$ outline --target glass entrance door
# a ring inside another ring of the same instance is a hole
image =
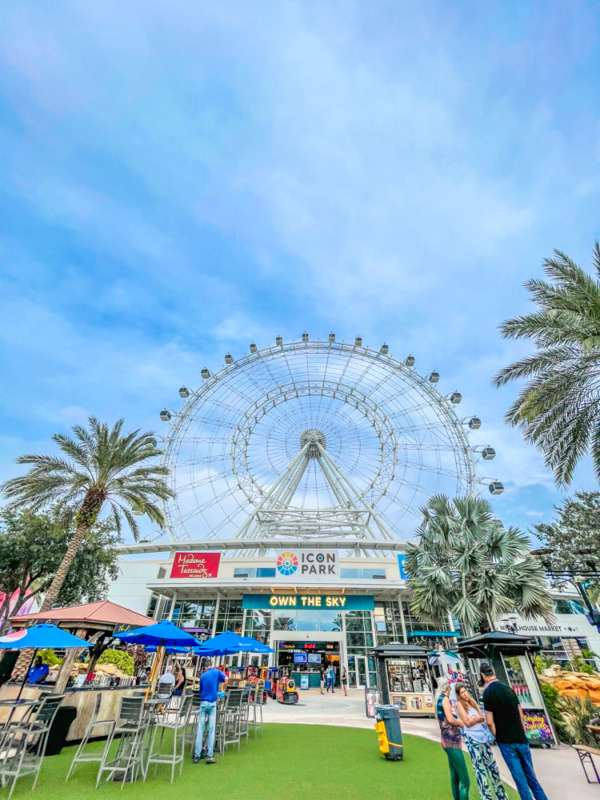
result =
[[[364,688],[366,685],[368,689],[371,684],[368,668],[367,659],[365,656],[355,655],[348,655],[348,665],[349,685],[354,688]]]

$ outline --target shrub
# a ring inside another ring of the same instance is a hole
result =
[[[567,728],[563,714],[561,710],[561,698],[558,690],[554,685],[546,683],[541,683],[541,689],[549,715],[554,726],[557,736],[561,742],[568,743],[572,743],[572,738]]]
[[[132,676],[134,673],[134,660],[128,653],[118,650],[108,648],[110,649],[105,650],[98,660],[97,664],[112,664],[124,673]]]
[[[585,662],[582,656],[576,656],[573,660],[574,671],[591,675],[597,674],[596,673],[595,669],[589,664]]]
[[[560,698],[560,708],[566,718],[567,729],[573,743],[587,745],[593,747],[597,747],[597,742],[594,736],[587,728],[598,716],[599,710],[588,697],[582,698]]]
[[[535,669],[538,674],[542,674],[544,670],[559,663],[547,655],[536,655],[534,661]]]
[[[37,654],[38,656],[42,658],[42,662],[50,667],[61,665],[63,661],[63,659],[57,657],[53,650],[49,649],[45,649]]]

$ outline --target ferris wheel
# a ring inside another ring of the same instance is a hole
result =
[[[179,410],[163,409],[159,417],[170,424],[164,445],[164,456],[175,497],[166,508],[170,535],[174,540],[230,539],[254,539],[260,542],[293,540],[401,540],[411,538],[421,519],[420,509],[433,494],[443,493],[452,497],[476,492],[483,483],[493,495],[503,492],[502,482],[477,475],[478,462],[494,459],[494,448],[473,444],[468,435],[482,425],[477,416],[462,417],[456,412],[463,396],[457,391],[442,395],[437,388],[440,375],[435,371],[418,374],[413,355],[399,362],[384,343],[378,351],[365,346],[359,336],[353,343],[338,342],[332,332],[326,340],[311,340],[306,332],[299,341],[285,342],[278,336],[274,345],[261,350],[252,342],[246,355],[236,358],[226,353],[224,367],[215,373],[207,368],[201,370],[202,384],[196,391],[183,385],[178,392],[184,403]]]

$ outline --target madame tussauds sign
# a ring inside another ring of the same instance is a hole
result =
[[[191,579],[212,578],[216,578],[218,574],[220,559],[220,553],[208,552],[209,553],[191,552],[179,552],[175,554],[170,576],[172,578],[186,578]]]
[[[301,550],[286,550],[278,551],[276,555],[276,577],[286,581],[292,582],[296,580],[306,578],[329,579],[339,577],[338,556],[338,550],[313,550],[303,549]]]

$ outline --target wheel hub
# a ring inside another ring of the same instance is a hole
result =
[[[301,450],[305,445],[309,445],[307,453],[308,458],[317,458],[319,455],[319,449],[317,445],[319,445],[324,449],[326,449],[326,437],[322,430],[314,428],[305,430],[301,435],[300,440],[300,444]]]

